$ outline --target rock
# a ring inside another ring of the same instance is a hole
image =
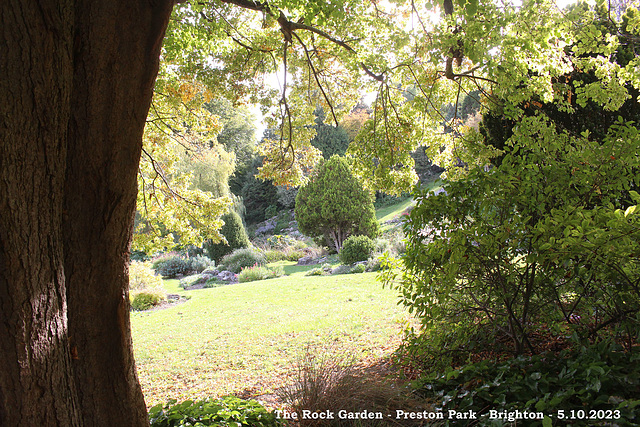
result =
[[[273,231],[274,231],[276,227],[276,223],[275,219],[271,219],[266,221],[260,225],[258,227],[255,231],[255,236],[269,234]]]
[[[217,277],[219,280],[226,281],[231,283],[235,283],[238,279],[236,274],[230,271],[225,270],[218,273]]]
[[[304,256],[298,260],[297,265],[310,265],[317,264],[317,263],[312,256]]]

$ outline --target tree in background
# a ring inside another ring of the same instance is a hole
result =
[[[315,125],[316,135],[311,141],[311,145],[312,145],[320,150],[324,159],[328,159],[334,155],[343,156],[345,154],[349,144],[349,136],[343,127],[341,125],[335,126],[325,123],[326,115],[322,107],[318,106],[314,112],[315,116]]]
[[[203,246],[209,258],[219,263],[222,258],[236,249],[244,248],[248,247],[250,242],[241,218],[237,213],[233,211],[222,216],[224,223],[220,231],[226,240],[216,243],[210,241],[206,241]]]
[[[372,238],[377,236],[379,228],[375,215],[372,196],[353,175],[345,158],[335,155],[328,160],[323,162],[312,175],[309,182],[298,190],[295,207],[295,214],[300,231],[312,237],[323,238],[325,243],[339,253],[343,243],[350,235],[364,235]]]
[[[353,141],[365,122],[370,118],[372,112],[371,108],[361,101],[353,107],[351,111],[346,115],[344,117],[340,123],[341,127],[346,131],[350,142]]]
[[[245,165],[249,164],[255,154],[256,136],[256,119],[252,112],[245,106],[234,106],[231,101],[225,98],[219,98],[205,103],[204,106],[209,112],[217,117],[221,127],[220,131],[216,137],[217,143],[222,145],[227,152],[235,154],[235,162],[237,166],[241,168]]]
[[[260,157],[255,157],[252,163],[252,167],[245,173],[241,194],[246,211],[245,218],[247,224],[253,224],[266,220],[265,212],[269,206],[274,206],[278,204],[277,188],[273,185],[272,181],[258,178],[258,171],[263,159]]]

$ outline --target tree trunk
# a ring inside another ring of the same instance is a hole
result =
[[[72,80],[71,40],[73,16],[71,8],[40,8],[4,0],[0,4],[0,112],[0,362],[0,425],[5,426],[19,426],[80,425],[68,345],[66,289],[63,271],[63,246],[61,228],[67,125],[70,114],[69,104]]]
[[[26,2],[6,0],[0,2],[0,121],[0,361],[0,425],[123,426],[148,425],[146,409],[136,373],[130,336],[127,262],[135,208],[136,176],[141,147],[141,138],[157,72],[160,47],[172,6],[171,0],[53,1]]]
[[[76,34],[80,36],[75,44],[74,96],[72,100],[64,207],[65,267],[69,297],[69,329],[76,358],[74,364],[77,385],[85,426],[115,425],[122,426],[148,425],[146,408],[138,381],[132,348],[129,319],[128,276],[127,264],[136,201],[138,165],[142,146],[142,135],[157,71],[161,43],[173,3],[166,1],[152,8],[149,1],[132,1],[100,2],[82,1],[76,16]]]

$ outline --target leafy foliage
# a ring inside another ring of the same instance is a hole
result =
[[[373,240],[366,236],[361,235],[357,236],[351,236],[345,240],[339,255],[340,261],[344,264],[353,264],[360,261],[367,261],[372,254],[375,248],[375,244]]]
[[[234,107],[231,101],[225,98],[217,98],[206,103],[203,107],[217,117],[221,127],[220,131],[216,137],[217,143],[224,147],[225,151],[235,155],[235,161],[237,165],[244,165],[250,162],[255,154],[256,134],[255,118],[252,112],[250,112],[246,106],[240,106]]]
[[[165,292],[161,289],[149,289],[134,291],[130,293],[131,307],[133,310],[142,311],[147,310],[157,305],[162,301],[166,300],[166,296]]]
[[[359,181],[353,176],[345,159],[338,156],[334,156],[327,161],[321,164],[312,176],[310,182],[300,188],[296,201],[295,213],[300,231],[310,236],[324,238],[326,243],[339,252],[346,237],[359,234],[374,237],[378,234],[379,229],[373,206],[373,199],[370,193],[363,189]]]
[[[197,255],[189,258],[189,267],[191,272],[200,273],[209,268],[215,266],[215,262],[206,256],[202,255]]]
[[[129,267],[129,297],[132,310],[146,310],[158,304],[166,299],[166,293],[163,287],[162,279],[154,274],[152,270],[149,262],[142,262],[132,261]]]
[[[189,400],[179,403],[172,399],[165,405],[157,405],[149,409],[149,416],[152,427],[175,427],[180,426],[191,427],[204,426],[237,427],[243,426],[252,427],[276,427],[282,425],[272,412],[268,411],[264,406],[253,400],[245,400],[232,396],[228,396],[218,399],[207,399],[199,401]]]
[[[266,264],[266,260],[263,254],[259,251],[253,248],[236,249],[231,253],[223,257],[220,264],[220,267],[238,274],[243,268],[259,266]]]
[[[258,168],[262,163],[262,159],[258,157],[254,159],[251,167],[246,173],[242,183],[241,193],[246,209],[245,217],[247,224],[254,224],[263,221],[267,218],[266,209],[273,204],[274,200],[278,199],[277,189],[271,181],[257,178]]]
[[[514,353],[537,351],[533,333],[544,324],[556,334],[576,333],[584,340],[608,334],[624,336],[629,347],[638,332],[640,227],[635,209],[640,199],[634,190],[640,183],[637,172],[640,135],[635,123],[637,106],[626,105],[635,84],[628,83],[608,92],[610,97],[602,99],[600,89],[611,86],[611,75],[594,71],[592,60],[597,57],[618,73],[625,64],[616,62],[617,45],[607,46],[608,57],[602,57],[603,44],[611,41],[594,12],[581,7],[573,10],[593,32],[570,31],[574,43],[561,52],[566,61],[582,64],[585,68],[547,70],[553,83],[551,92],[536,91],[538,70],[514,71],[510,81],[519,81],[518,92],[497,92],[483,132],[485,145],[501,151],[494,168],[468,168],[458,181],[449,181],[444,187],[446,193],[434,196],[425,191],[416,191],[417,204],[404,227],[408,241],[400,287],[403,301],[421,319],[424,349],[432,361],[442,361],[444,355],[469,352],[473,344],[493,345],[481,337],[511,340]],[[585,85],[592,87],[589,95],[577,89]],[[386,271],[387,280],[394,281],[394,272]],[[612,121],[610,110],[620,116]]]
[[[143,152],[138,175],[138,193],[134,248],[152,253],[188,244],[200,246],[205,239],[219,240],[220,217],[231,201],[228,195],[228,178],[233,169],[233,160],[223,148],[211,142],[220,130],[220,125],[216,117],[203,108],[203,103],[212,96],[209,90],[200,82],[194,79],[181,79],[164,62],[162,71],[156,83],[155,94],[145,130],[143,141]]]
[[[155,275],[151,267],[151,263],[148,262],[132,261],[129,266],[129,290],[138,290],[148,288],[161,288],[163,284],[161,277]]]
[[[171,278],[180,275],[185,275],[189,273],[199,273],[207,268],[216,265],[208,257],[200,255],[194,257],[186,258],[180,255],[174,255],[172,256],[160,258],[154,262],[153,267],[155,269],[156,273],[166,278]]]
[[[310,142],[312,146],[313,146],[320,150],[324,159],[328,159],[334,155],[344,156],[347,150],[349,143],[349,136],[345,130],[345,129],[340,126],[333,126],[325,123],[326,116],[322,108],[318,107],[314,113],[316,117],[315,121],[316,135]]]
[[[166,278],[170,278],[174,277],[178,275],[186,275],[190,270],[189,260],[180,256],[174,256],[169,258],[158,264],[156,271],[159,275]]]
[[[205,242],[204,247],[209,257],[214,260],[219,262],[224,256],[236,249],[245,248],[249,246],[250,242],[240,216],[233,211],[222,216],[224,223],[220,231],[227,242],[214,243],[210,241]]]
[[[543,354],[536,356],[522,356],[502,362],[487,360],[466,365],[460,368],[450,369],[444,373],[435,373],[417,380],[414,385],[423,396],[436,401],[436,410],[476,411],[480,425],[494,425],[486,416],[489,410],[513,412],[517,411],[541,412],[546,415],[553,414],[556,419],[561,412],[571,425],[593,425],[598,422],[635,426],[640,418],[639,401],[640,385],[639,356],[637,352],[626,353],[619,347],[605,341],[597,345],[554,354]],[[541,421],[538,425],[546,425]]]
[[[238,275],[238,281],[241,283],[261,280],[265,280],[280,277],[284,275],[284,271],[282,266],[271,267],[256,265],[255,266],[243,268]]]

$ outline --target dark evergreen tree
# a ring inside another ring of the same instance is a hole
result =
[[[296,200],[295,214],[300,231],[312,237],[323,239],[331,248],[339,252],[344,241],[351,235],[363,235],[374,238],[379,232],[379,226],[375,216],[372,196],[353,175],[345,158],[334,155],[315,170],[309,182],[304,186],[300,188]]]
[[[221,233],[225,238],[227,242],[214,243],[210,241],[205,242],[204,249],[206,250],[208,257],[218,263],[226,255],[236,249],[248,247],[250,243],[245,228],[239,215],[233,211],[222,216],[224,223],[223,227],[221,229]]]
[[[322,151],[323,157],[327,159],[334,155],[344,156],[349,145],[349,136],[346,130],[340,126],[335,126],[324,123],[325,117],[326,116],[322,107],[317,107],[314,113],[316,115],[315,126],[317,134],[311,141],[312,145]]]

